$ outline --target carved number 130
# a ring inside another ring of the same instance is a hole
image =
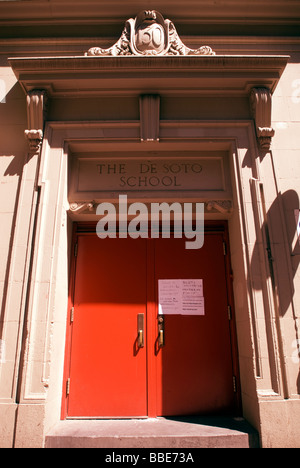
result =
[[[149,46],[154,48],[158,47],[162,44],[163,38],[163,32],[159,26],[158,25],[154,25],[144,29],[142,29],[138,31],[138,43],[141,44]]]

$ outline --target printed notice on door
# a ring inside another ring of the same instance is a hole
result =
[[[159,280],[159,314],[164,315],[204,315],[205,313],[203,290],[203,279],[165,280]]]

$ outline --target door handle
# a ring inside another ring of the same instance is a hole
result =
[[[165,346],[165,342],[164,325],[164,318],[163,316],[159,316],[158,319],[158,344],[159,348],[161,348]]]
[[[159,330],[159,334],[158,341],[159,347],[164,347],[165,343],[164,342],[164,330]]]
[[[143,348],[144,346],[144,314],[142,313],[140,314],[138,314],[137,324],[138,328],[138,332],[137,343],[138,348]]]
[[[138,341],[137,339],[138,346],[139,348],[143,348],[144,346],[144,339],[143,330],[138,330]]]

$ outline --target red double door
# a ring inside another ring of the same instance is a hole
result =
[[[185,250],[185,239],[100,239],[94,234],[78,234],[76,239],[77,245],[77,255],[74,262],[73,281],[71,292],[73,307],[68,328],[68,340],[66,353],[65,376],[67,387],[63,408],[63,416],[92,418],[111,417],[145,417],[206,414],[236,411],[238,396],[236,390],[233,321],[228,315],[230,296],[228,289],[228,275],[224,253],[224,232],[208,232],[205,236],[204,246],[198,250]],[[205,315],[190,315],[170,314],[162,316],[158,314],[158,284],[161,279],[202,279]]]

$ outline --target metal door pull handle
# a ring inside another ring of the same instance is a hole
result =
[[[165,346],[164,326],[164,316],[160,315],[159,317],[158,315],[158,347],[161,348]]]
[[[137,319],[137,327],[138,331],[137,344],[138,348],[143,348],[144,346],[144,315],[143,313],[139,313]]]
[[[143,348],[144,346],[144,337],[143,330],[139,330],[138,333],[138,346],[139,348]]]
[[[164,330],[160,329],[162,330],[159,330],[159,334],[158,341],[159,347],[164,347],[165,344],[164,339]]]

